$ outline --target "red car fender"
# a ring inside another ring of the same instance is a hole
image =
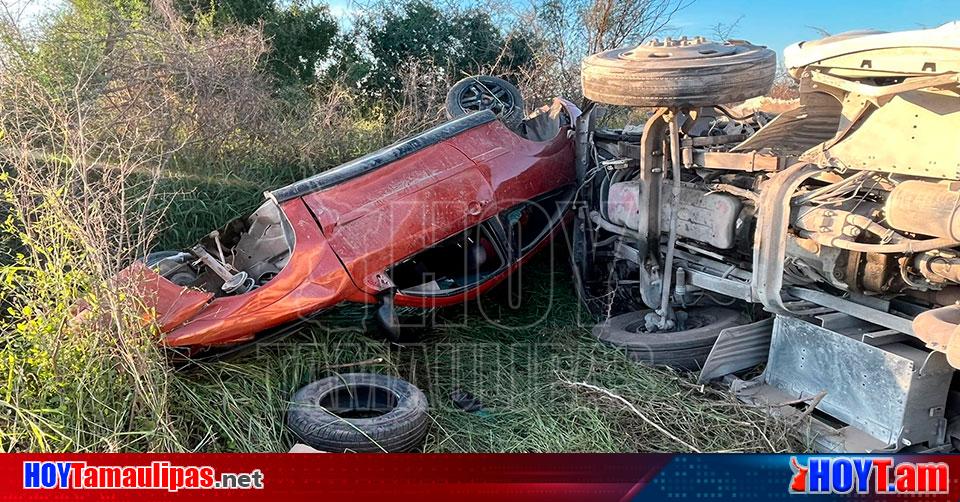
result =
[[[145,324],[155,323],[163,333],[180,325],[195,315],[207,305],[214,295],[210,293],[196,289],[182,287],[162,277],[138,260],[116,275],[112,282],[122,287],[131,286],[137,293],[137,298],[143,307]],[[79,311],[87,312],[86,305],[81,305]]]
[[[318,311],[346,301],[372,302],[376,300],[356,288],[311,214],[300,198],[284,202],[281,207],[295,232],[295,242],[289,263],[271,281],[259,288],[244,294],[219,297],[212,301],[192,319],[168,333],[164,343],[170,346],[186,346],[230,344],[250,339],[258,332],[303,318]]]

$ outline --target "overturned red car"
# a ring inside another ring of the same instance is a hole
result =
[[[574,153],[571,126],[581,111],[561,98],[522,121],[515,118],[523,107],[515,87],[493,77],[472,77],[457,84],[448,98],[448,114],[456,118],[351,162],[265,194],[267,200],[251,215],[233,220],[187,250],[154,253],[127,268],[122,274],[133,278],[142,300],[153,314],[168,346],[194,348],[229,345],[252,340],[257,334],[290,325],[344,302],[380,305],[375,316],[388,333],[397,331],[396,306],[435,308],[461,303],[491,288],[514,271],[557,232],[575,191]]]

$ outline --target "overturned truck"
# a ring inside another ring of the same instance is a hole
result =
[[[724,378],[744,401],[797,404],[770,408],[813,418],[812,440],[824,450],[945,450],[960,437],[960,402],[954,396],[953,374],[960,360],[960,146],[954,137],[960,129],[960,23],[951,23],[936,29],[894,33],[856,32],[793,45],[785,50],[785,66],[800,89],[798,106],[778,115],[734,110],[727,105],[766,94],[776,78],[776,53],[744,42],[715,43],[699,38],[666,39],[593,55],[583,61],[583,89],[590,103],[576,128],[577,175],[582,187],[573,233],[573,256],[579,292],[585,304],[605,321],[593,331],[601,340],[623,347],[637,360],[701,370],[701,380]],[[604,117],[617,110],[611,105],[650,110],[642,127],[606,128]],[[747,378],[741,371],[766,362],[762,375]]]

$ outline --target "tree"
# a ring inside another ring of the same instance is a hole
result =
[[[741,15],[731,23],[718,22],[713,27],[712,33],[714,40],[721,42],[727,41],[738,31],[740,22],[744,19],[745,15]]]
[[[293,84],[308,85],[316,80],[319,63],[328,57],[337,32],[337,25],[331,14],[327,5],[314,3],[310,0],[293,0],[282,4],[277,0],[181,0],[180,9],[195,23],[222,27],[234,24],[251,26],[262,25],[264,34],[269,40],[271,48],[265,62],[268,68],[281,84]]]
[[[549,72],[558,89],[562,94],[573,97],[580,93],[579,70],[582,59],[587,55],[621,46],[640,43],[669,29],[669,23],[675,14],[693,2],[693,0],[535,0],[532,9],[526,16],[534,39],[543,41],[546,50],[539,52],[540,59],[548,59]]]
[[[528,34],[517,30],[505,30],[496,25],[488,13],[478,9],[458,9],[454,7],[443,10],[425,0],[410,0],[396,7],[388,8],[378,15],[369,15],[359,18],[352,39],[361,43],[362,47],[358,49],[345,42],[341,44],[331,69],[335,76],[352,78],[355,83],[361,81],[371,92],[385,95],[402,89],[405,76],[414,65],[427,73],[419,76],[434,84],[493,69],[498,73],[509,75],[533,61],[535,43]]]
[[[637,44],[667,29],[670,21],[678,11],[691,4],[693,0],[591,0],[582,12],[583,23],[586,29],[587,49],[590,54],[630,44]]]

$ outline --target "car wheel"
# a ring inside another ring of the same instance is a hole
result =
[[[147,267],[154,267],[162,261],[167,259],[176,257],[183,253],[179,251],[166,250],[168,251],[159,251],[150,253],[140,259]]]
[[[446,98],[446,113],[448,118],[453,119],[483,110],[490,110],[494,112],[502,123],[512,130],[517,130],[522,123],[524,112],[524,105],[522,97],[518,89],[511,83],[497,77],[485,75],[467,77],[455,83],[448,92]]]
[[[647,310],[637,311],[613,317],[594,327],[592,334],[602,341],[626,350],[628,357],[638,362],[672,367],[687,370],[698,370],[705,361],[721,330],[745,323],[740,313],[734,310],[716,307],[696,307],[685,310],[687,317],[682,330],[655,332],[646,330],[646,315],[653,311]]]
[[[776,69],[776,53],[768,48],[744,43],[714,43],[698,37],[692,40],[664,41],[655,40],[636,47],[608,50],[585,58],[582,63],[582,88],[586,97],[596,102],[615,105],[646,107],[669,107],[708,106],[742,101],[768,93],[773,83]]]
[[[403,452],[417,449],[424,439],[427,428],[427,399],[419,389],[405,380],[385,375],[369,373],[349,373],[330,377],[308,384],[296,393],[287,417],[288,426],[301,441],[321,451],[334,452]]]
[[[182,286],[188,286],[192,284],[197,280],[197,276],[191,268],[181,266],[191,260],[191,254],[180,251],[160,251],[148,254],[140,259],[148,268],[156,269],[158,273],[166,278],[175,284]]]

